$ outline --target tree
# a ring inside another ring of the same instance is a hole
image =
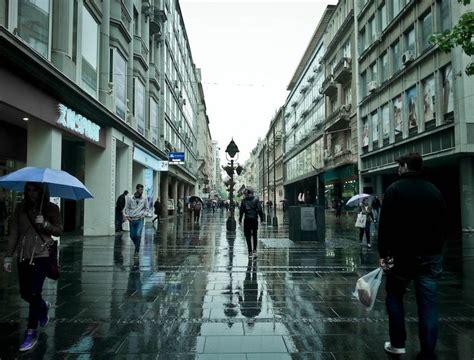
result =
[[[468,56],[474,56],[474,12],[470,11],[465,13],[460,17],[459,21],[453,28],[442,33],[434,34],[431,36],[430,40],[433,44],[438,45],[440,49],[446,52],[450,52],[450,50],[459,45]],[[466,75],[474,75],[474,62],[471,62],[466,68]],[[471,0],[458,0],[458,2],[466,5],[470,4]]]

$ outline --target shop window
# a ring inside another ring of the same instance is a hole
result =
[[[82,33],[81,31],[82,39],[82,77],[81,75],[83,89],[93,96],[97,97],[97,78],[98,56],[98,24],[86,8],[83,5],[82,22]]]
[[[368,120],[367,118],[363,118],[362,121],[362,145],[363,147],[367,147],[369,143],[369,125]]]
[[[371,114],[371,118],[372,136],[372,141],[374,145],[374,147],[378,144],[379,136],[379,125],[378,116],[377,112],[375,112]]]
[[[47,59],[49,54],[50,23],[51,5],[49,0],[38,0],[34,1],[26,0],[18,0],[18,26],[17,28],[18,34],[24,41],[41,55]]]
[[[0,0],[0,25],[2,25],[7,28],[8,28],[8,0]]]
[[[390,105],[386,104],[382,107],[382,136],[384,145],[388,144],[390,133],[390,119],[389,106]]]
[[[398,96],[393,99],[393,111],[394,127],[395,137],[397,140],[401,138],[402,138],[403,130],[403,125],[402,127],[403,121],[402,112],[403,108],[402,105],[402,96]]]

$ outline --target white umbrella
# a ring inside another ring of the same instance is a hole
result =
[[[352,196],[348,201],[347,200],[346,206],[358,206],[360,203],[362,199],[370,197],[371,195],[363,193]]]

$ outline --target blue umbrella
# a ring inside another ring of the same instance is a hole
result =
[[[26,167],[7,175],[0,177],[0,186],[15,191],[23,191],[25,183],[32,182],[47,184],[48,186],[50,196],[68,199],[77,200],[89,198],[93,198],[92,195],[82,182],[75,177],[64,171],[47,168],[31,167]]]

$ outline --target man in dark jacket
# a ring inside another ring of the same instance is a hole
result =
[[[438,330],[437,307],[437,295],[438,281],[442,268],[442,248],[446,238],[445,223],[446,206],[440,191],[431,183],[421,178],[422,158],[418,153],[411,153],[398,159],[398,171],[401,179],[392,184],[386,191],[381,211],[378,235],[378,244],[381,266],[387,271],[386,284],[386,305],[389,318],[389,327],[390,341],[385,343],[384,348],[390,354],[405,354],[406,335],[404,313],[403,298],[409,283],[414,281],[419,317],[419,326],[420,352],[417,359],[436,359],[435,350]]]
[[[121,232],[123,231],[122,227],[123,221],[123,209],[125,208],[126,200],[126,196],[128,195],[128,191],[126,189],[117,199],[116,203],[115,214],[115,231],[117,232]]]
[[[248,247],[249,257],[254,256],[252,257],[257,257],[257,239],[258,221],[258,217],[260,217],[262,223],[264,223],[264,217],[262,208],[260,202],[258,198],[254,196],[254,192],[252,188],[248,188],[244,191],[245,197],[242,201],[240,206],[239,217],[239,225],[242,221],[242,218],[245,213],[244,226],[244,233]]]

